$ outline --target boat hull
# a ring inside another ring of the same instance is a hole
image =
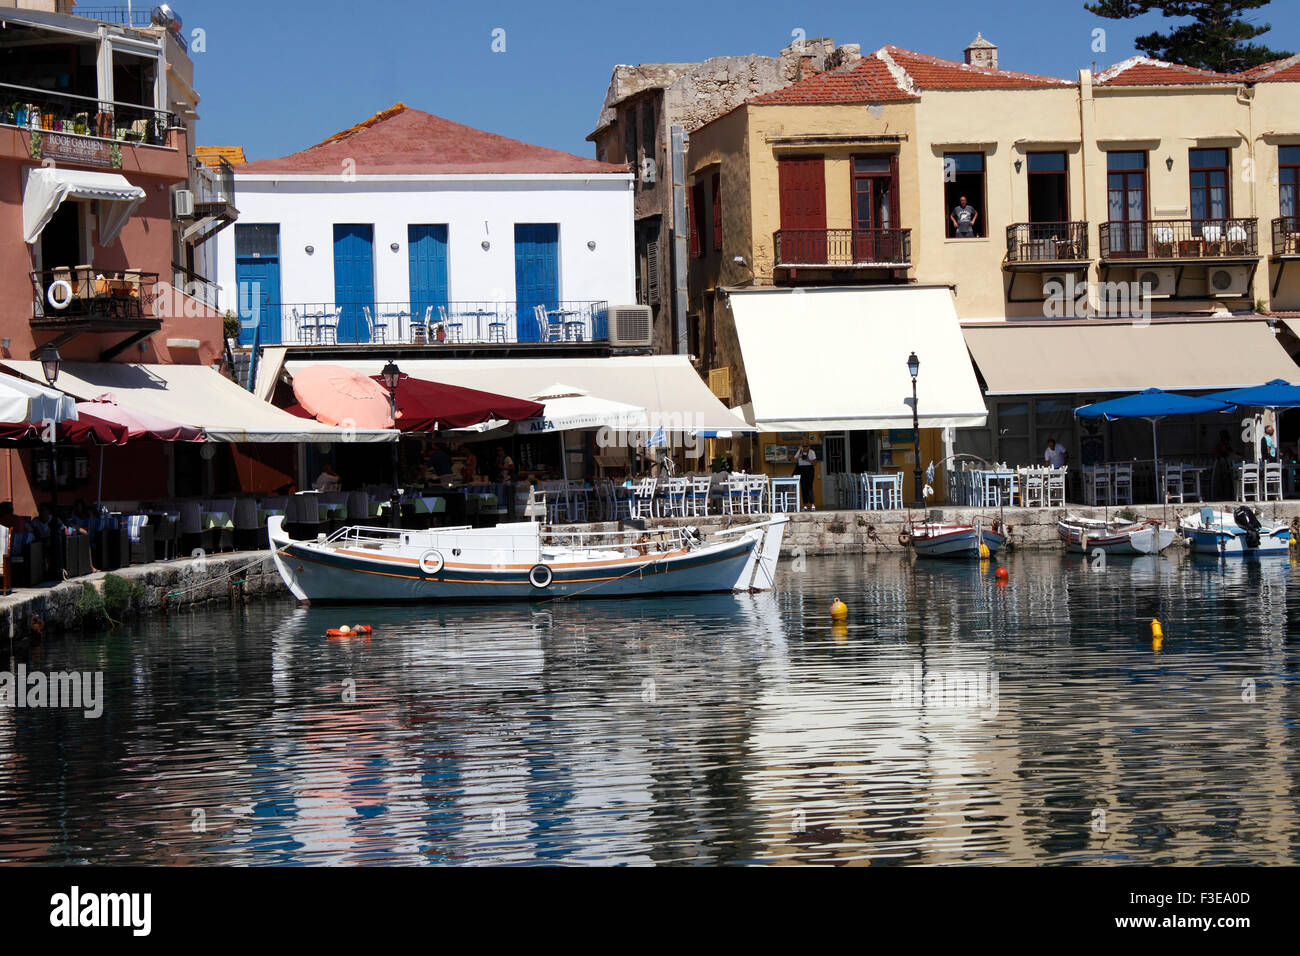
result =
[[[1290,550],[1291,532],[1288,526],[1280,525],[1259,528],[1259,547],[1250,547],[1247,538],[1247,532],[1237,524],[1234,515],[1224,512],[1216,512],[1206,508],[1201,512],[1184,519],[1180,526],[1180,531],[1187,541],[1191,552],[1198,554],[1225,557],[1246,557],[1271,554],[1286,554]]]
[[[911,540],[911,545],[918,557],[939,558],[979,558],[980,533],[976,528],[963,526],[945,530],[937,530],[933,533],[915,534]],[[991,554],[995,553],[1005,544],[1006,538],[1000,533],[984,530],[981,538]]]
[[[583,597],[600,598],[768,589],[773,577],[785,521],[691,549],[581,561],[562,558],[519,561],[521,554],[496,552],[489,560],[466,549],[459,560],[452,552],[461,550],[433,535],[417,537],[411,549],[366,551],[329,541],[301,541],[288,538],[275,518],[269,526],[274,562],[290,591],[300,600],[312,603],[517,601]]]
[[[1058,532],[1069,553],[1091,554],[1099,549],[1109,555],[1143,555],[1156,554],[1171,546],[1176,535],[1174,529],[1153,525],[1146,525],[1127,528],[1106,525],[1098,521],[1096,526],[1060,521],[1058,525]]]

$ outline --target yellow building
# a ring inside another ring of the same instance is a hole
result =
[[[747,412],[761,431],[751,453],[772,474],[788,473],[779,451],[801,433],[820,445],[826,473],[912,469],[936,462],[935,500],[943,500],[943,466],[957,452],[1014,464],[1037,462],[1048,436],[1064,443],[1075,461],[1136,452],[1140,437],[1121,428],[1080,435],[1071,409],[1095,397],[1153,386],[1205,391],[1297,376],[1288,352],[1300,349],[1283,313],[1299,309],[1300,57],[1229,76],[1136,57],[1101,72],[1067,79],[1000,70],[995,46],[978,36],[959,63],[888,45],[850,64],[750,100],[691,134],[687,165],[692,233],[689,296],[692,350],[716,391]],[[910,352],[920,357],[917,409],[922,430],[919,461],[910,440]],[[1204,424],[1179,437],[1173,451],[1206,452],[1217,436]],[[836,504],[834,481],[819,488],[819,505]],[[954,368],[951,356],[968,351],[975,367]]]

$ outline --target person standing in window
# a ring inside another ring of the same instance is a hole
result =
[[[800,492],[803,510],[815,510],[814,497],[814,484],[815,464],[817,460],[816,454],[805,440],[800,446],[795,458],[795,474],[800,478]]]
[[[978,219],[978,212],[968,204],[967,196],[962,195],[959,204],[952,209],[950,216],[955,232],[955,236],[961,238],[975,237],[974,227]]]
[[[1044,451],[1044,463],[1055,468],[1063,467],[1066,463],[1068,456],[1067,452],[1063,445],[1059,444],[1054,437],[1049,437],[1046,448]]]

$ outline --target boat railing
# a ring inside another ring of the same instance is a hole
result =
[[[365,542],[384,544],[404,543],[403,536],[429,533],[415,529],[359,526],[344,526],[327,537],[325,543],[332,544],[354,544],[359,545]],[[473,530],[471,525],[455,527],[442,527],[435,529],[440,532],[446,531],[451,532]]]
[[[542,545],[550,547],[565,547],[577,550],[598,550],[645,546],[657,552],[670,552],[684,549],[696,538],[686,527],[673,527],[616,531],[584,531],[544,532]]]

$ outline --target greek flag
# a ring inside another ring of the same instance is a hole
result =
[[[925,473],[926,483],[932,483],[935,475],[935,463],[931,461]]]
[[[664,446],[668,444],[664,429],[661,425],[646,441],[645,447],[648,448],[659,446]]]

